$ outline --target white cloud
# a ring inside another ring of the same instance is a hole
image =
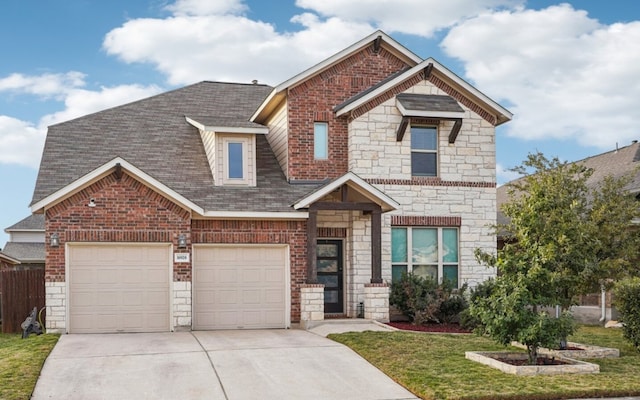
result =
[[[191,0],[178,0],[173,4],[169,5],[165,8],[178,16],[210,15],[223,14],[233,14],[242,12],[247,10],[247,6],[240,0],[219,0],[213,1]]]
[[[621,23],[608,26],[588,17],[586,12],[573,9],[568,3],[536,11],[532,10],[505,11],[485,14],[464,22],[452,29],[441,45],[449,55],[464,61],[466,76],[491,97],[510,104],[516,118],[505,127],[508,135],[530,140],[549,139],[572,139],[583,145],[611,148],[616,142],[625,143],[637,137],[640,123],[640,84],[640,22]]]
[[[65,109],[59,112],[43,116],[37,125],[27,121],[23,121],[6,115],[0,115],[0,164],[17,164],[37,168],[39,164],[48,126],[60,122],[153,95],[163,90],[156,86],[124,85],[112,87],[103,87],[98,91],[94,91],[76,88],[73,84],[69,87],[62,84],[55,89],[50,89],[36,93],[31,92],[31,84],[24,85],[14,85],[13,89],[32,94],[47,95],[54,95],[64,101]],[[47,81],[39,77],[30,77],[24,81],[30,82]],[[1,82],[7,82],[4,78]]]
[[[79,89],[71,90],[68,92],[64,101],[66,108],[62,111],[44,116],[40,121],[40,125],[46,129],[46,127],[60,122],[66,121],[102,110],[144,98],[160,93],[163,89],[154,85],[149,86],[133,85],[122,85],[113,87],[102,87],[99,91],[95,91]]]
[[[103,45],[108,54],[114,55],[128,63],[150,63],[168,77],[169,84],[178,85],[187,84],[203,80],[247,82],[254,80],[275,85],[342,49],[373,31],[369,24],[343,20],[339,18],[320,19],[317,15],[306,13],[292,17],[291,21],[302,26],[300,32],[278,33],[272,24],[252,20],[243,16],[222,12],[215,14],[216,9],[198,10],[187,6],[184,1],[171,7],[175,15],[165,19],[134,19],[111,31],[106,36]],[[241,3],[233,2],[226,11],[236,10]]]
[[[0,164],[16,164],[36,168],[38,167],[41,156],[45,135],[45,131],[34,126],[28,122],[19,120],[8,116],[0,115]]]
[[[16,93],[35,95],[47,98],[50,97],[56,97],[61,95],[71,88],[83,87],[85,83],[84,79],[85,75],[79,72],[72,71],[64,74],[45,74],[32,76],[16,73],[0,79],[0,91],[8,91]]]
[[[362,23],[368,23],[389,33],[397,32],[428,37],[432,36],[436,31],[453,26],[461,20],[478,15],[489,10],[507,7],[511,8],[519,6],[525,1],[521,0],[378,0],[296,0],[296,6],[307,9],[328,17],[336,17],[346,21],[356,21]]]

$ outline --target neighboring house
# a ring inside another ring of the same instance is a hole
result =
[[[510,120],[512,114],[433,59],[422,60],[380,30],[275,87],[258,84],[203,82],[49,127],[31,210],[45,215],[47,326],[50,332],[121,332],[199,329],[285,328],[298,323],[305,327],[321,322],[326,316],[356,317],[362,302],[366,319],[389,320],[388,283],[403,271],[474,284],[496,273],[475,262],[474,248],[495,249],[495,238],[489,227],[496,219],[495,127]]]
[[[630,145],[574,162],[593,170],[593,174],[587,181],[587,186],[594,189],[608,176],[619,178],[626,176],[633,176],[626,189],[630,195],[640,198],[640,145],[636,139]],[[580,299],[579,306],[573,307],[572,311],[578,320],[587,323],[594,323],[617,318],[615,311],[611,307],[611,293],[601,293],[584,296]],[[509,220],[501,211],[501,206],[509,201],[509,182],[497,189],[498,214],[497,219],[498,224],[506,224]],[[498,248],[503,247],[504,237],[498,235]]]
[[[32,214],[13,225],[5,229],[5,232],[9,234],[9,240],[1,251],[11,257],[20,261],[20,268],[44,268],[45,260],[45,222],[43,214]]]

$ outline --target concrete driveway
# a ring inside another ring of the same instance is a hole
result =
[[[386,400],[415,399],[413,395],[348,348],[316,334],[301,330],[214,331],[132,334],[63,335],[46,361],[32,398],[36,400],[53,399],[227,399],[231,400],[244,399],[382,399]]]

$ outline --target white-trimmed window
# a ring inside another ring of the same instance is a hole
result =
[[[404,273],[411,272],[416,275],[424,277],[430,276],[440,282],[446,279],[453,283],[454,287],[458,287],[459,261],[459,233],[457,228],[423,227],[392,227],[392,281],[398,281]]]
[[[314,122],[314,159],[324,160],[328,159],[328,123],[324,122]]]
[[[411,162],[412,176],[437,176],[438,164],[438,132],[436,127],[422,126],[411,126]]]
[[[249,147],[252,141],[248,138],[236,138],[226,137],[222,140],[224,159],[224,164],[223,178],[224,184],[238,184],[245,185],[249,183],[249,164],[248,160],[249,154]]]

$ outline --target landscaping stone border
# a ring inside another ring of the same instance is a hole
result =
[[[566,357],[574,359],[589,359],[612,358],[619,358],[619,349],[589,345],[573,342],[567,342],[568,347],[575,347],[583,349],[581,350],[561,350],[545,348],[539,348],[539,354],[549,354],[549,355]],[[515,347],[526,348],[523,344],[516,342],[512,342],[511,345]]]
[[[502,371],[506,373],[523,376],[546,375],[575,374],[584,374],[599,373],[599,365],[560,356],[555,356],[556,360],[562,361],[569,364],[557,365],[531,365],[517,366],[502,362],[493,357],[506,358],[516,360],[526,360],[528,357],[526,353],[503,352],[465,352],[465,358],[488,366]]]

